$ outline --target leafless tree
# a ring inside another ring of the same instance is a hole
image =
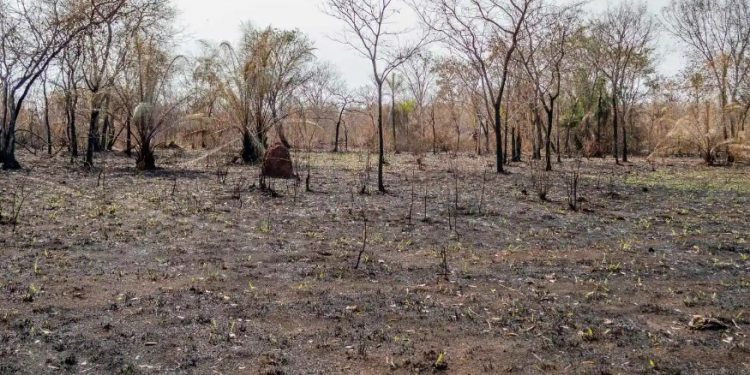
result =
[[[56,62],[58,73],[58,77],[55,83],[63,93],[67,141],[71,160],[79,157],[77,125],[76,123],[78,116],[77,110],[80,97],[79,89],[82,82],[82,78],[80,72],[80,57],[82,53],[80,43],[74,41],[60,54]]]
[[[552,131],[557,101],[562,93],[563,74],[569,51],[573,47],[569,40],[583,27],[578,16],[581,10],[579,5],[564,7],[557,7],[549,6],[534,16],[539,18],[525,25],[525,43],[519,50],[519,54],[529,78],[535,89],[541,105],[546,115],[545,143],[546,171],[552,171],[551,153]]]
[[[467,99],[470,95],[470,87],[474,82],[466,79],[467,66],[461,60],[453,58],[442,58],[437,64],[437,92],[434,101],[448,112],[447,116],[456,136],[455,153],[460,152],[460,144],[463,115],[469,102]]]
[[[625,1],[610,9],[595,19],[590,27],[590,39],[588,45],[589,51],[586,55],[591,63],[596,66],[609,83],[611,96],[613,140],[612,153],[616,163],[619,163],[619,141],[618,134],[622,120],[621,104],[623,97],[623,90],[627,87],[628,72],[636,66],[644,66],[643,61],[650,58],[653,48],[652,44],[654,40],[657,26],[656,20],[649,14],[645,3],[635,3],[631,1]],[[623,151],[623,161],[627,161],[627,135],[623,129],[624,146]]]
[[[311,71],[310,77],[300,88],[298,96],[307,104],[307,111],[310,112],[309,118],[317,124],[332,123],[334,128],[333,153],[339,152],[339,144],[341,136],[341,130],[347,110],[354,100],[340,74],[332,64],[328,63],[319,63]]]
[[[175,12],[167,0],[130,0],[110,19],[82,33],[81,43],[83,48],[81,69],[84,83],[89,91],[90,104],[89,125],[85,163],[89,166],[93,165],[94,152],[104,150],[111,142],[110,138],[114,135],[112,103],[115,99],[115,82],[121,74],[132,51],[136,35],[147,34],[161,37],[166,33]]]
[[[403,80],[394,70],[387,79],[387,84],[390,91],[391,101],[390,116],[392,131],[393,149],[396,154],[400,153],[397,134],[398,113],[397,102],[397,95],[403,88]]]
[[[494,123],[496,154],[496,171],[504,174],[503,146],[501,129],[502,125],[502,107],[511,61],[517,49],[523,26],[526,22],[529,15],[539,7],[541,0],[411,0],[420,15],[425,26],[441,35],[446,44],[463,55],[480,76],[487,109]]]
[[[419,53],[402,66],[401,72],[405,79],[408,92],[414,100],[416,105],[416,123],[417,131],[420,135],[421,139],[425,139],[425,124],[427,107],[432,92],[434,88],[435,78],[435,61],[433,57],[430,53],[426,52]]]
[[[345,23],[347,29],[345,34],[338,41],[349,46],[370,61],[377,94],[377,122],[379,142],[378,189],[382,192],[386,191],[383,179],[383,168],[385,160],[384,151],[383,116],[383,87],[391,73],[419,52],[428,41],[427,34],[422,35],[414,41],[406,42],[402,40],[408,30],[393,29],[391,21],[399,11],[396,0],[326,0],[326,12],[331,16]]]
[[[27,98],[31,89],[54,60],[73,40],[97,25],[107,21],[121,10],[126,0],[65,1],[61,0],[19,0],[14,2],[0,1],[0,81],[2,110],[0,136],[0,159],[4,169],[19,169],[21,164],[15,158],[16,136],[16,124],[24,102]]]
[[[687,47],[686,55],[694,61],[707,68],[718,95],[724,138],[735,137],[744,124],[737,124],[735,118],[727,115],[728,109],[743,101],[750,109],[750,101],[743,99],[741,91],[744,86],[750,83],[750,6],[750,0],[672,0],[669,6],[664,9],[666,29]]]

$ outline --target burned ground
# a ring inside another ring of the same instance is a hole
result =
[[[132,161],[109,154],[103,171],[88,171],[60,160],[21,155],[23,164],[34,168],[29,172],[0,173],[3,213],[7,218],[12,196],[26,195],[17,226],[0,225],[0,374],[89,373],[252,373],[273,374],[386,373],[577,373],[750,374],[750,310],[750,173],[744,168],[708,168],[693,160],[638,161],[618,168],[609,161],[583,161],[580,211],[568,211],[562,172],[553,173],[548,203],[538,200],[530,183],[528,164],[513,164],[508,175],[491,174],[491,158],[426,156],[419,171],[412,155],[389,155],[386,177],[389,194],[359,194],[366,157],[358,154],[313,154],[304,159],[312,163],[312,194],[286,180],[273,183],[279,198],[257,189],[258,168],[233,165],[224,171],[208,164],[196,154],[178,152],[159,160],[164,170],[143,174],[131,169]],[[695,314],[725,323],[715,330],[690,328]],[[360,269],[352,269],[362,244],[364,214],[368,222],[368,238]],[[447,254],[448,276],[441,265],[443,253]]]

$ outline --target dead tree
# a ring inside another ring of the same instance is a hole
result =
[[[532,16],[535,18],[524,26],[525,42],[519,52],[525,70],[533,85],[540,104],[546,115],[545,133],[544,142],[546,166],[547,171],[552,171],[552,132],[557,101],[561,94],[563,71],[569,51],[572,46],[568,41],[583,28],[577,15],[581,12],[580,5],[560,8],[549,8]]]
[[[504,173],[502,126],[502,107],[512,59],[516,51],[522,33],[522,29],[529,15],[538,8],[541,0],[489,0],[485,1],[467,0],[411,0],[414,7],[418,12],[425,27],[439,34],[447,45],[462,55],[477,72],[480,77],[484,94],[485,106],[494,122],[497,173]]]
[[[378,180],[378,189],[382,192],[386,191],[383,179],[383,168],[385,161],[384,149],[383,90],[386,80],[394,70],[398,68],[421,50],[428,40],[426,34],[412,42],[404,45],[399,44],[400,37],[405,34],[406,30],[393,30],[391,26],[393,18],[399,13],[394,0],[326,0],[326,10],[329,15],[345,23],[347,31],[338,41],[349,46],[359,54],[369,60],[376,88],[377,98],[377,122],[379,147]]]
[[[21,169],[15,155],[16,145],[16,125],[24,103],[33,87],[57,56],[78,37],[92,28],[107,21],[117,14],[127,1],[123,0],[95,0],[88,2],[67,2],[59,0],[43,1],[21,0],[14,2],[0,2],[0,104],[1,108],[0,125],[0,161],[3,165],[3,169]]]

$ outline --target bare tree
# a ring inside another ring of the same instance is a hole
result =
[[[524,47],[518,50],[525,69],[537,93],[537,96],[546,115],[545,140],[546,171],[552,171],[551,150],[553,121],[556,109],[556,103],[562,92],[563,71],[571,45],[570,38],[582,28],[578,15],[580,11],[580,5],[566,7],[550,7],[538,14],[539,19],[532,23],[527,23],[524,29],[526,34]]]
[[[437,64],[436,72],[438,77],[437,82],[437,92],[434,100],[444,109],[448,112],[449,123],[450,123],[456,136],[456,141],[454,149],[456,153],[460,152],[460,144],[463,115],[469,101],[467,100],[470,96],[470,86],[474,83],[471,78],[466,78],[467,67],[462,60],[451,58],[442,58]]]
[[[341,130],[345,114],[354,100],[340,74],[332,64],[328,63],[319,63],[311,71],[310,78],[300,87],[299,94],[301,100],[307,103],[307,110],[310,114],[309,118],[316,123],[321,124],[331,122],[334,126],[333,153],[339,152],[339,143],[341,136]]]
[[[112,141],[108,138],[113,137],[114,130],[112,121],[113,115],[111,108],[114,100],[115,83],[125,67],[137,34],[147,34],[162,37],[170,26],[175,13],[168,0],[130,0],[110,19],[82,33],[81,43],[83,48],[81,70],[84,82],[89,92],[90,103],[89,124],[85,164],[93,167],[93,152],[104,151]]]
[[[419,53],[402,66],[401,71],[405,79],[407,90],[416,103],[416,119],[417,131],[420,135],[421,139],[425,139],[425,125],[427,104],[430,99],[430,95],[434,88],[435,78],[435,61],[432,55],[427,52]]]
[[[47,150],[48,155],[52,156],[52,132],[50,114],[50,105],[48,87],[48,82],[49,80],[47,74],[45,73],[42,78],[42,87],[43,113],[43,120],[45,127],[46,132]]]
[[[391,28],[391,21],[399,11],[394,0],[326,0],[326,12],[331,16],[345,23],[347,31],[338,41],[349,46],[370,61],[377,94],[377,122],[379,142],[378,189],[382,192],[386,191],[383,179],[384,153],[383,114],[383,87],[391,73],[398,68],[421,50],[428,40],[426,34],[411,43],[403,43],[401,38],[409,30],[399,30]]]
[[[79,88],[81,84],[82,78],[80,74],[80,57],[82,53],[80,43],[74,40],[59,56],[56,63],[58,67],[58,80],[56,84],[63,93],[64,103],[63,105],[65,114],[66,131],[69,153],[72,160],[79,156],[77,125],[77,109],[80,97]]]
[[[2,110],[0,136],[0,161],[3,165],[3,169],[17,169],[21,167],[15,156],[16,138],[16,124],[24,102],[27,98],[31,89],[59,54],[77,37],[91,28],[106,21],[118,13],[127,0],[62,1],[64,0],[19,0],[14,2],[0,1],[0,81]]]
[[[398,113],[397,102],[397,96],[403,87],[403,80],[394,70],[387,79],[387,84],[390,92],[391,100],[390,116],[392,131],[392,135],[393,149],[396,154],[400,153],[397,134]]]
[[[609,10],[593,21],[590,30],[588,48],[590,52],[586,55],[591,63],[596,66],[608,82],[611,94],[613,140],[612,153],[615,160],[619,165],[618,133],[622,119],[621,102],[623,98],[623,91],[627,84],[628,72],[636,66],[642,66],[643,59],[648,59],[653,50],[652,44],[654,39],[657,25],[655,19],[649,15],[645,3],[635,3],[631,1],[626,1]],[[627,161],[627,149],[623,149],[623,161]],[[624,140],[628,134],[624,134]]]
[[[446,44],[463,55],[480,76],[485,98],[487,110],[494,122],[497,173],[504,173],[503,146],[501,129],[502,125],[502,105],[509,74],[510,64],[518,45],[522,32],[522,28],[530,14],[538,8],[540,0],[411,0],[420,15],[425,26],[441,35]]]
[[[663,10],[667,30],[688,47],[686,54],[689,58],[707,67],[718,95],[724,138],[735,137],[740,129],[734,118],[727,115],[727,110],[742,100],[741,92],[743,85],[750,83],[750,12],[750,0],[674,0]]]
[[[338,108],[338,114],[336,120],[334,142],[334,147],[333,152],[335,153],[339,152],[340,135],[341,131],[342,125],[344,125],[344,116],[347,111],[354,100],[352,93],[348,91],[345,85],[341,85],[335,90],[337,91],[336,96]]]

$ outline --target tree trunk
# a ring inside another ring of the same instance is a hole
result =
[[[628,162],[628,151],[627,124],[628,122],[626,118],[628,116],[623,117],[622,128],[623,150],[623,152],[622,161],[626,163]]]
[[[612,95],[613,119],[613,135],[612,154],[615,160],[616,164],[619,164],[618,137],[618,130],[619,114],[618,105],[616,97],[616,94]]]
[[[433,154],[437,154],[437,143],[436,128],[435,107],[434,102],[431,109],[431,116],[432,138],[432,144]]]
[[[552,171],[552,167],[551,160],[552,157],[551,152],[551,135],[553,125],[554,115],[554,102],[553,100],[549,109],[545,109],[547,116],[547,122],[545,144],[545,151],[546,167],[546,171]]]
[[[500,100],[496,100],[493,106],[494,112],[494,124],[496,148],[496,160],[497,168],[496,172],[499,174],[505,173],[504,169],[503,156],[503,149],[501,129],[502,122],[501,115],[501,104]]]
[[[91,111],[90,118],[89,129],[87,147],[85,165],[89,167],[93,167],[93,154],[96,149],[98,139],[97,138],[96,129],[100,113],[99,109],[94,109]]]
[[[459,120],[454,110],[452,110],[452,120],[453,120],[456,132],[456,141],[455,152],[457,155],[460,151],[460,145],[461,129]]]
[[[248,129],[244,129],[242,136],[242,142],[243,146],[241,156],[244,162],[248,164],[255,164],[259,162],[260,158],[259,151],[256,146]]]
[[[343,116],[346,106],[346,104],[344,104],[339,112],[339,114],[335,129],[335,134],[334,147],[333,152],[335,153],[339,152],[339,147],[340,129],[343,120]]]
[[[516,135],[516,143],[517,151],[516,149],[517,162],[521,162],[522,160],[522,139],[520,130],[519,130]]]
[[[46,79],[43,83],[44,107],[44,121],[46,129],[47,137],[47,147],[48,155],[52,155],[52,137],[50,120],[49,113],[49,102],[47,90]]]
[[[256,118],[256,122],[255,127],[256,125],[255,135],[257,136],[259,144],[264,148],[268,148],[267,140],[267,136],[264,122],[262,116],[258,115]],[[255,106],[258,114],[262,113],[262,107]],[[260,155],[256,155],[256,161]],[[252,146],[253,150],[256,147]],[[250,136],[248,132],[248,137]]]
[[[603,157],[604,150],[602,146],[602,127],[606,122],[608,118],[608,114],[606,106],[605,106],[603,97],[600,92],[598,100],[597,116],[597,125],[595,137],[596,148],[594,157]]]
[[[125,152],[128,157],[132,157],[132,134],[131,121],[132,121],[130,117],[126,120],[126,148]]]
[[[509,116],[510,110],[509,112],[509,107],[510,106],[506,105],[506,115],[504,119],[504,133],[506,136],[504,140],[503,155],[503,163],[506,164],[508,160],[508,136]]]
[[[344,126],[344,148],[345,152],[348,152],[348,129],[345,123]]]
[[[397,154],[400,152],[399,149],[397,140],[396,135],[396,124],[397,122],[396,117],[395,98],[395,94],[392,94],[391,113],[392,136],[394,152]]]
[[[70,150],[72,158],[77,158],[79,155],[78,141],[77,137],[76,122],[76,115],[75,111],[78,99],[77,100],[77,96],[71,95],[67,104],[66,102],[66,109],[68,117],[68,124],[70,139]]]
[[[2,120],[0,124],[0,164],[2,164],[2,169],[7,170],[14,170],[21,169],[21,165],[17,160],[15,154],[16,141],[15,138],[15,131],[18,114],[15,105],[15,99],[12,93],[9,93],[7,87],[4,87],[3,98],[5,102],[3,106],[4,110]]]
[[[384,149],[384,142],[383,119],[383,86],[382,82],[377,82],[378,98],[378,124],[379,146],[378,178],[378,189],[381,193],[386,191],[385,186],[383,180],[383,169],[385,160]],[[395,127],[394,129],[394,137],[395,135]]]
[[[339,137],[340,131],[341,121],[339,120],[336,125],[335,132],[334,148],[333,151],[334,153],[338,153],[339,151]]]
[[[474,147],[476,148],[477,156],[482,156],[482,119],[478,118],[475,115],[474,120],[474,129],[475,127],[474,136]]]
[[[100,151],[106,151],[108,143],[111,123],[110,124],[109,114],[105,112],[102,129],[100,137],[99,146]]]
[[[541,120],[539,115],[538,110],[534,109],[534,122],[536,133],[534,140],[533,151],[533,157],[532,155],[533,160],[541,160],[541,151],[543,140],[542,127]]]
[[[723,131],[724,140],[728,140],[730,138],[730,134],[727,125],[727,118],[726,111],[728,103],[728,98],[727,94],[725,90],[726,84],[726,70],[723,73],[720,89],[719,99],[720,101],[720,110],[721,118],[720,120],[722,125]]]
[[[5,133],[2,140],[2,145],[0,153],[0,161],[3,165],[2,169],[7,170],[16,170],[21,169],[21,165],[17,160],[15,154],[16,144],[15,131],[17,119],[17,115],[14,110],[14,108],[11,108],[8,124],[5,128]]]
[[[560,143],[560,122],[559,111],[558,109],[558,114],[555,122],[556,126],[556,142],[557,162],[559,163],[563,162],[561,160],[561,155],[562,151]]]
[[[137,160],[136,166],[138,170],[145,171],[152,171],[156,169],[154,152],[153,151],[150,142],[144,142],[141,146],[138,151]]]

